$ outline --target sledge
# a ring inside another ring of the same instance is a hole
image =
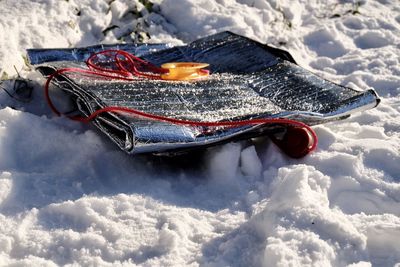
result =
[[[314,150],[317,144],[317,137],[310,126],[346,118],[354,113],[376,107],[380,101],[374,89],[359,91],[330,82],[300,67],[289,53],[230,32],[223,32],[197,40],[187,45],[173,47],[167,44],[133,44],[99,45],[83,48],[61,49],[28,49],[29,62],[48,79],[47,87],[52,86],[68,94],[80,114],[79,121],[90,121],[123,150],[131,154],[147,153],[160,154],[171,154],[233,141],[268,135],[289,156],[299,158]],[[59,115],[65,113],[58,110],[51,101],[51,89],[46,95],[52,108]],[[178,79],[181,75],[193,77],[188,79]],[[129,76],[130,68],[135,75]]]

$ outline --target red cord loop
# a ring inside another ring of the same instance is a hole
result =
[[[124,77],[133,78],[134,76],[138,77],[142,77],[154,79],[161,79],[161,74],[164,74],[168,72],[168,70],[158,67],[148,62],[125,51],[121,50],[107,50],[97,53],[96,53],[89,57],[86,63],[89,69],[96,72],[100,72],[109,74],[113,74]]]
[[[304,123],[293,120],[281,118],[268,118],[244,120],[232,121],[194,121],[177,119],[148,113],[138,110],[124,107],[112,106],[98,109],[87,117],[68,117],[71,119],[87,123],[94,119],[101,114],[107,112],[122,113],[154,120],[166,122],[181,125],[200,127],[237,127],[250,125],[267,124],[276,124],[285,125],[287,132],[281,140],[271,136],[274,143],[277,145],[288,155],[295,158],[299,158],[304,156],[317,148],[318,137],[311,127]],[[57,76],[68,72],[86,74],[104,78],[131,81],[141,78],[154,79],[161,79],[161,75],[169,71],[158,67],[125,51],[119,50],[106,50],[92,55],[86,62],[88,69],[72,68],[67,68],[59,69],[49,76],[45,84],[45,96],[48,104],[52,111],[58,116],[62,115],[52,102],[49,93],[49,88],[51,80]]]

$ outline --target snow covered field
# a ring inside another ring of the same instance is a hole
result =
[[[400,6],[399,0],[324,1],[282,0],[155,0],[150,2],[134,0],[1,0],[0,6],[0,77],[16,77],[15,67],[23,77],[31,79],[36,83],[31,104],[19,103],[0,90],[0,266],[136,266],[392,266],[400,266]],[[52,115],[44,100],[42,91],[43,79],[25,64],[24,57],[26,48],[83,46],[140,39],[147,42],[168,42],[179,45],[226,29],[289,51],[300,65],[332,81],[357,89],[375,88],[383,100],[377,108],[356,115],[347,120],[314,127],[319,137],[319,147],[315,153],[300,160],[289,159],[267,140],[229,144],[210,149],[204,153],[176,159],[168,159],[146,156],[129,157],[91,127]]]

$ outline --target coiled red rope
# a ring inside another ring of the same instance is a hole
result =
[[[277,124],[294,127],[294,129],[303,129],[303,131],[291,131],[296,135],[287,139],[280,140],[274,137],[271,137],[274,142],[289,155],[296,158],[304,156],[317,148],[318,137],[311,127],[304,123],[298,121],[282,118],[267,118],[232,121],[198,121],[184,120],[152,114],[131,108],[114,106],[110,106],[104,108],[98,109],[87,117],[68,117],[71,119],[86,123],[91,121],[101,114],[107,112],[122,113],[145,118],[153,120],[166,122],[181,125],[200,127],[236,127],[249,125],[268,124]],[[89,69],[73,68],[67,68],[59,69],[49,76],[45,84],[45,97],[48,104],[51,109],[56,115],[61,116],[62,114],[55,106],[51,100],[49,93],[49,89],[51,81],[55,77],[65,73],[80,73],[108,79],[114,79],[130,81],[138,80],[138,78],[153,79],[161,79],[161,75],[169,71],[162,69],[125,51],[119,50],[106,50],[92,55],[86,62]],[[284,144],[285,140],[300,146],[298,149],[288,144]],[[109,64],[110,57],[113,64],[111,67],[102,67],[103,63]],[[107,59],[106,63],[101,59]]]

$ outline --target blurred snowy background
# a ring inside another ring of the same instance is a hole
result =
[[[0,0],[0,76],[2,80],[17,77],[17,73],[36,82],[31,104],[19,103],[0,90],[0,266],[225,266],[400,266],[400,2],[396,0],[327,1],[281,0]],[[53,116],[43,98],[42,86],[45,81],[27,64],[25,48],[71,47],[120,42],[167,42],[177,46],[225,29],[289,51],[300,65],[325,78],[343,85],[362,90],[374,87],[383,100],[377,108],[356,115],[347,120],[314,127],[320,139],[319,147],[315,153],[300,160],[289,159],[266,139],[224,145],[178,159],[126,155],[90,126]],[[11,86],[5,81],[3,87]]]

